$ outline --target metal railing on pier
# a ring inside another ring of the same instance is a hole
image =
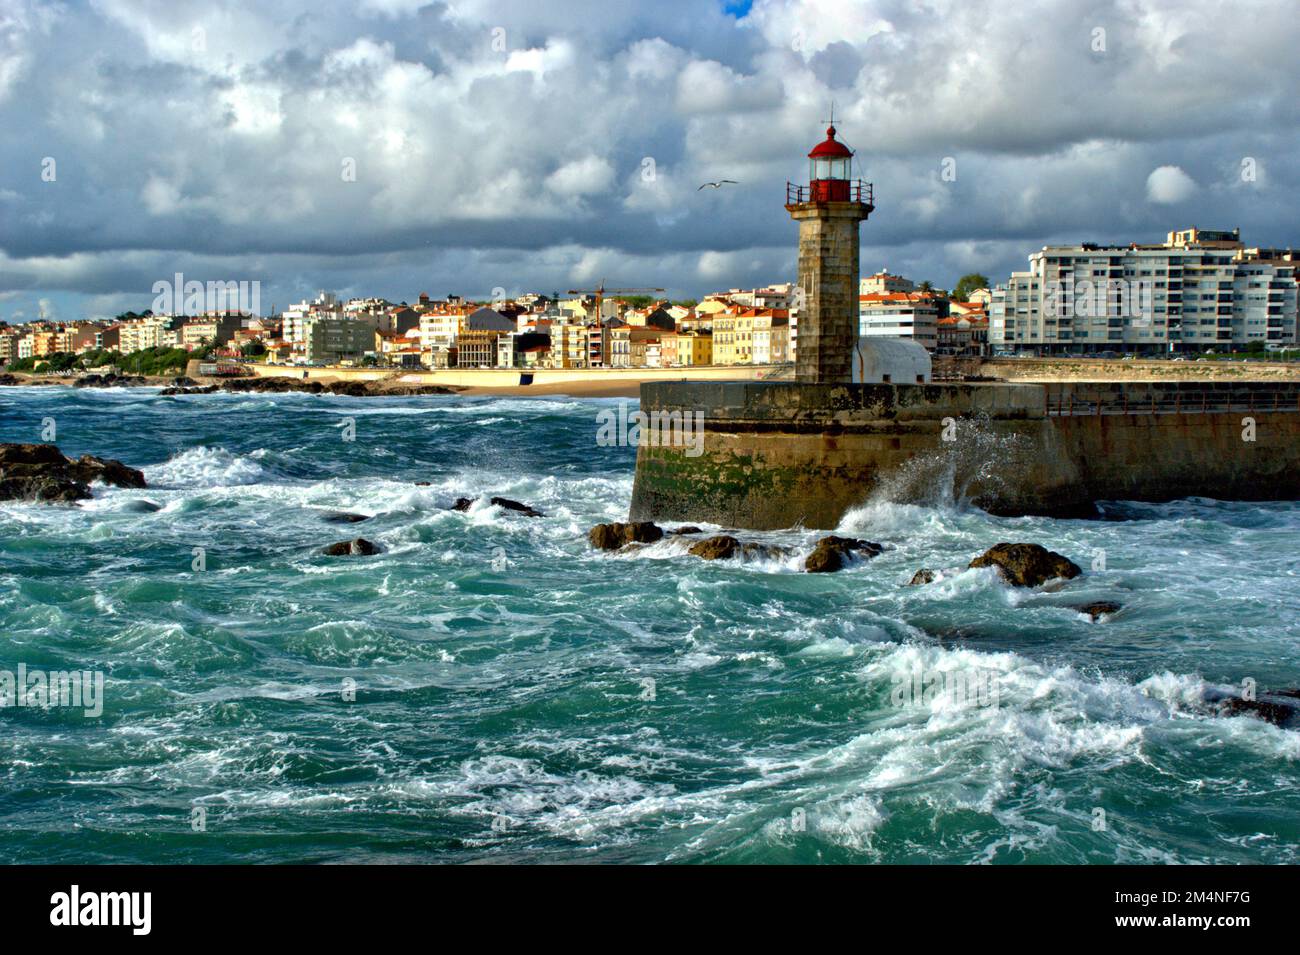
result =
[[[1300,382],[1262,383],[1193,382],[1184,383],[1092,385],[1077,383],[1044,384],[1047,414],[1051,416],[1181,414],[1228,412],[1262,413],[1269,412],[1300,412]]]

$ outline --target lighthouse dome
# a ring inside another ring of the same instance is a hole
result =
[[[835,139],[836,128],[832,125],[827,128],[827,138],[815,146],[807,156],[811,159],[824,158],[828,159],[837,158],[850,158],[853,154],[845,145]]]

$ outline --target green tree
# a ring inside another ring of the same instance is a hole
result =
[[[957,284],[953,292],[953,299],[960,301],[967,301],[970,294],[981,289],[989,289],[989,281],[987,277],[979,273],[970,273],[962,277]]]

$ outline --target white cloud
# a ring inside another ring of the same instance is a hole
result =
[[[1163,204],[1175,204],[1183,202],[1195,195],[1198,189],[1196,182],[1178,166],[1166,165],[1157,168],[1151,172],[1147,179],[1146,185],[1148,201]]]
[[[614,179],[614,168],[604,157],[588,156],[581,159],[566,163],[545,179],[547,188],[556,193],[566,196],[580,196],[609,191]]]
[[[22,288],[127,295],[176,262],[264,279],[264,301],[280,302],[322,286],[408,298],[432,281],[463,288],[597,281],[677,286],[678,293],[793,277],[795,229],[782,207],[786,179],[800,181],[833,99],[841,137],[858,150],[858,173],[876,182],[877,209],[861,233],[877,257],[944,286],[974,262],[995,279],[1048,241],[1155,240],[1174,227],[1170,206],[1199,193],[1198,224],[1241,225],[1251,242],[1296,242],[1289,214],[1298,184],[1290,157],[1300,143],[1298,19],[1278,17],[1263,31],[1249,17],[1219,17],[1214,0],[1103,0],[1086,11],[1070,0],[1015,4],[984,0],[822,2],[761,0],[737,22],[714,0],[571,0],[559,6],[528,0],[368,0],[363,12],[293,0],[93,0],[73,18],[26,0],[0,0],[0,183],[6,228],[0,239],[0,278]],[[1242,155],[1269,169],[1268,187],[1239,188]],[[42,183],[31,157],[57,157],[59,183]],[[945,156],[958,160],[955,182],[935,178]],[[1091,50],[1091,29],[1106,23],[1107,51]],[[738,179],[739,186],[699,193],[699,182]],[[355,182],[340,176],[346,159],[355,160]],[[194,51],[194,28],[202,27],[206,51]]]

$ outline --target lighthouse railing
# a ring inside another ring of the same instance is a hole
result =
[[[816,180],[812,184],[803,185],[787,181],[786,205],[792,205],[813,202],[826,201],[828,192],[824,184],[834,182],[838,188],[833,191],[847,197],[836,201],[848,201],[874,206],[874,197],[873,184],[862,180]]]

